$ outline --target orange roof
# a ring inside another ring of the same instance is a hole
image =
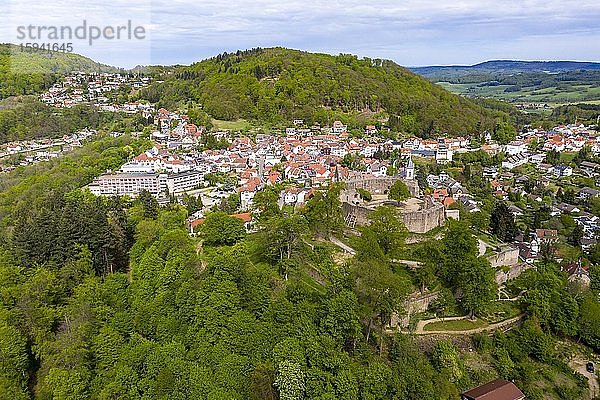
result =
[[[244,223],[249,222],[252,220],[252,216],[250,212],[245,212],[247,213],[242,213],[230,215],[231,217],[241,219]],[[206,219],[207,218],[200,218],[194,220],[190,223],[192,228],[194,228],[203,223]]]
[[[444,206],[448,206],[456,202],[455,201],[452,197],[446,197],[443,201]]]
[[[245,212],[247,213],[243,213],[231,215],[231,217],[237,218],[240,219],[245,222],[250,222],[252,218],[252,216],[250,212]]]
[[[203,223],[205,220],[205,218],[198,218],[200,219],[196,219],[192,221],[191,222],[191,227],[194,228],[199,225]]]
[[[437,199],[444,197],[444,198],[448,196],[448,194],[447,189],[435,189],[432,195],[432,197],[433,197]]]

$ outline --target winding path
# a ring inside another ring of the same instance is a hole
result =
[[[454,335],[465,335],[484,332],[492,332],[501,329],[505,327],[509,327],[521,320],[525,316],[522,313],[521,315],[502,321],[482,327],[468,330],[447,330],[429,331],[425,331],[424,327],[430,323],[437,322],[468,319],[468,316],[457,317],[437,318],[418,321],[416,329],[413,333],[419,335],[443,334]]]
[[[329,238],[332,243],[337,246],[344,250],[347,253],[354,255],[356,254],[356,251],[352,248],[341,241],[335,237],[334,236],[330,236]]]
[[[330,236],[329,239],[333,244],[341,248],[344,252],[353,256],[356,254],[356,251],[352,248],[333,236]],[[421,267],[422,263],[417,261],[411,260],[391,260],[392,262],[406,264],[410,268],[415,269]]]

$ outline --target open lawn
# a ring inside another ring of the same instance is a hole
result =
[[[573,152],[561,152],[560,157],[561,164],[562,163],[567,164],[573,161],[577,153]]]
[[[212,122],[215,127],[219,130],[242,131],[244,131],[252,128],[252,124],[244,119],[240,119],[235,121],[229,121],[219,120],[213,119]]]

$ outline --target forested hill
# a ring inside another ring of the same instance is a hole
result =
[[[330,122],[334,119],[340,119],[355,128],[388,118],[391,129],[426,136],[441,134],[460,135],[491,128],[498,115],[468,100],[450,93],[391,61],[376,59],[360,59],[352,55],[333,56],[279,48],[251,50],[217,56],[186,67],[179,67],[165,75],[164,82],[154,84],[142,92],[142,96],[167,108],[187,105],[191,101],[199,103],[210,116],[217,119],[232,120],[243,118],[267,123],[280,124],[303,118],[307,122]]]
[[[0,99],[17,95],[37,94],[51,85],[60,75],[74,71],[93,72],[115,72],[119,69],[98,63],[88,58],[74,53],[56,52],[47,53],[41,52],[30,52],[22,51],[18,45],[0,44]]]

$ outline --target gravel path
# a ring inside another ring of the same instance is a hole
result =
[[[586,363],[590,360],[584,360],[581,355],[578,355],[569,361],[568,365],[575,371],[580,373],[586,377],[588,381],[589,391],[589,396],[585,399],[592,399],[600,394],[600,387],[597,376],[594,374],[586,371]]]
[[[450,317],[442,319],[438,318],[426,320],[422,320],[418,322],[414,333],[418,335],[444,334],[451,335],[467,335],[484,332],[489,332],[504,328],[504,327],[512,325],[522,319],[523,315],[519,315],[519,316],[492,324],[484,327],[467,330],[461,330],[457,331],[453,330],[449,331],[444,330],[436,331],[425,331],[424,328],[427,324],[440,321],[463,320],[469,317]]]
[[[349,246],[342,242],[338,239],[333,236],[330,236],[330,241],[335,245],[341,248],[347,253],[354,255],[356,254],[356,251]]]

